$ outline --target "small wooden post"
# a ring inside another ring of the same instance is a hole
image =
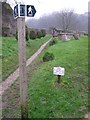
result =
[[[56,82],[60,83],[61,77],[61,75],[58,75],[58,81]]]
[[[17,18],[17,22],[18,32],[18,47],[19,53],[18,51],[19,55],[19,70],[20,84],[20,99],[21,113],[21,119],[23,120],[27,120],[28,118],[28,113],[27,98],[27,85],[26,70],[26,47],[25,32],[25,17],[21,18],[19,18],[21,17]]]

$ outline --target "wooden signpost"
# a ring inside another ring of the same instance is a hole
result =
[[[27,83],[26,68],[26,40],[25,33],[26,35],[25,28],[25,16],[32,17],[35,15],[36,11],[34,7],[35,6],[29,5],[17,4],[14,8],[14,13],[13,11],[14,15],[14,18],[17,18],[17,22],[18,34],[18,47],[19,63],[19,69],[20,85],[20,99],[21,115],[21,119],[23,120],[27,120],[28,118],[28,110],[27,95]]]
[[[28,111],[27,107],[28,109],[27,102],[27,85],[26,70],[26,49],[25,34],[25,18],[19,18],[17,19],[18,33],[18,51],[19,55],[18,53],[19,57],[19,69],[20,83],[20,99],[21,113],[21,118],[28,118]]]
[[[53,72],[53,74],[58,76],[58,81],[56,82],[60,83],[61,77],[62,75],[63,77],[65,73],[65,69],[61,67],[54,67]]]

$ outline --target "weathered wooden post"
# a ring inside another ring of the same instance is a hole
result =
[[[29,17],[33,17],[35,15],[36,11],[33,5],[27,5],[21,4],[17,4],[14,8],[14,18],[17,18],[17,22],[18,34],[18,48],[19,64],[19,69],[20,85],[20,99],[21,115],[21,119],[24,120],[28,120],[28,108],[27,93],[27,84],[26,69],[26,39],[25,34],[26,36],[25,27],[25,16]]]
[[[20,84],[20,99],[21,113],[21,118],[23,119],[28,118],[28,112],[27,97],[27,85],[26,70],[26,47],[25,32],[25,18],[18,18],[17,20],[18,34],[18,47],[19,53],[18,51],[19,55],[18,53],[19,57],[19,70]]]

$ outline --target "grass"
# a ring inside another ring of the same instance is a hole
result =
[[[31,65],[27,67],[28,79],[28,108],[29,118],[79,118],[83,118],[84,116],[88,111],[88,42],[87,37],[83,37],[79,40],[73,40],[66,42],[59,41],[56,37],[57,41],[58,40],[57,44],[50,46],[48,45],[38,57]],[[20,91],[20,87],[19,80],[18,80],[13,83],[13,84],[9,89],[4,92],[3,99],[4,102],[8,104],[3,108],[3,114],[6,118],[10,117],[15,118],[20,118],[20,104],[19,106],[20,98],[20,93],[17,91]],[[65,75],[61,77],[61,84],[57,84],[57,76],[53,75],[53,67],[55,66],[61,66],[65,68]],[[51,61],[47,62],[43,62],[42,58],[46,52],[53,52],[55,59]]]
[[[13,71],[14,73],[14,71],[18,66],[18,44],[17,40],[13,37],[2,37],[2,39],[0,37],[0,42],[2,41],[2,80],[5,80]],[[27,59],[38,50],[39,47],[50,38],[50,35],[47,35],[47,36],[40,38],[42,39],[31,40],[27,41],[26,46],[26,53]]]
[[[88,111],[88,42],[87,37],[83,37],[79,40],[73,40],[66,42],[58,41],[58,43],[57,44],[50,47],[49,48],[49,49],[44,51],[39,55],[38,60],[35,60],[33,64],[36,64],[37,68],[33,73],[32,75],[28,75],[29,84],[28,89],[29,87],[28,92],[29,99],[28,97],[29,113],[29,117],[32,118],[83,118],[84,116]],[[53,67],[55,66],[60,66],[65,68],[65,76],[62,76],[61,79],[61,84],[58,84],[57,81],[57,76],[53,75]],[[49,51],[47,52],[53,52],[55,59],[52,61],[46,62],[42,62],[42,58],[45,52]],[[37,64],[37,61],[41,61],[40,64]]]
[[[2,56],[2,37],[0,37],[1,41],[0,39],[0,83],[2,80],[2,58],[1,60]]]

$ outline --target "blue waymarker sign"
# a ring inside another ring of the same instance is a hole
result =
[[[32,5],[27,5],[26,7],[27,13],[26,11],[27,15],[25,16],[30,17],[34,17],[34,16],[36,12],[35,7]]]
[[[28,17],[34,17],[34,16],[36,12],[36,10],[34,6],[32,5],[26,5],[22,4],[18,4],[14,7],[13,16],[14,14],[14,18],[23,17],[27,16]]]

